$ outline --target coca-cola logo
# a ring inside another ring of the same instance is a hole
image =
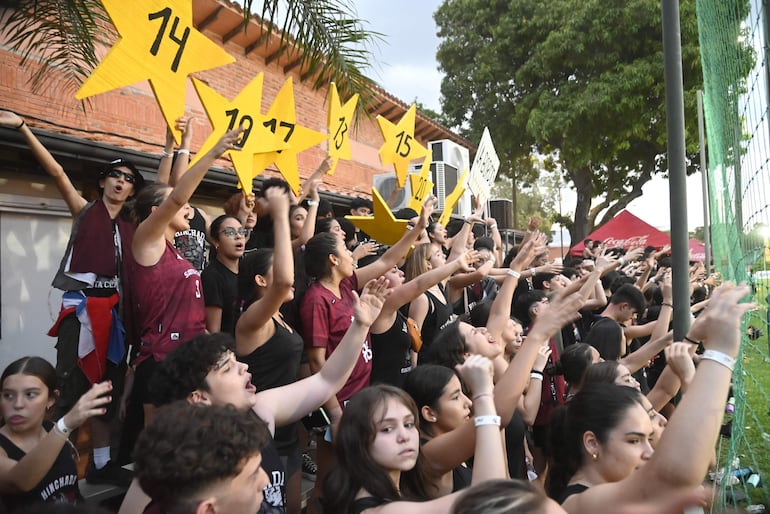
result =
[[[627,249],[637,247],[643,247],[647,246],[648,236],[646,235],[641,235],[623,239],[616,239],[612,237],[605,238],[602,242],[607,248],[623,248]]]

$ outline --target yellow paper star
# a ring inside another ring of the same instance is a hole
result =
[[[289,76],[279,92],[265,117],[264,126],[277,135],[289,146],[285,149],[272,152],[260,153],[254,156],[254,170],[255,176],[263,171],[269,164],[275,164],[296,195],[300,194],[300,184],[298,166],[296,157],[298,153],[314,146],[327,139],[326,135],[297,124],[292,83],[292,78]]]
[[[118,40],[76,94],[78,100],[145,80],[149,81],[168,126],[174,133],[176,140],[180,141],[181,133],[175,130],[175,120],[185,113],[186,78],[191,73],[221,66],[236,61],[228,53],[206,37],[192,25],[192,0],[101,0],[120,36]]]
[[[461,175],[452,193],[445,198],[444,209],[440,218],[439,221],[445,227],[451,215],[452,211],[461,197],[462,197],[466,190],[466,181],[468,174],[468,169],[465,169]]]
[[[379,193],[376,188],[372,188],[373,206],[373,216],[354,216],[348,215],[344,217],[353,222],[358,228],[371,236],[374,240],[387,245],[394,245],[404,234],[408,224],[408,220],[397,220],[388,206]]]
[[[352,125],[355,108],[359,97],[358,93],[354,95],[343,105],[341,104],[338,92],[333,82],[330,87],[330,100],[327,124],[329,137],[330,139],[328,153],[332,160],[327,175],[333,175],[339,159],[350,160],[352,153],[350,143],[350,130]]]
[[[416,104],[413,104],[396,125],[378,114],[377,120],[385,142],[378,151],[383,165],[394,164],[397,180],[400,187],[405,186],[410,161],[416,159],[423,158],[429,151],[414,138],[416,111]]]
[[[417,212],[421,212],[423,202],[428,195],[432,194],[434,184],[431,180],[430,169],[430,165],[432,158],[432,152],[428,151],[422,166],[420,173],[413,173],[408,176],[410,183],[412,195],[407,206]]]
[[[261,113],[261,102],[264,73],[259,73],[252,81],[241,90],[235,99],[231,102],[200,81],[193,78],[193,84],[214,129],[201,147],[190,164],[193,164],[216,144],[224,133],[240,125],[245,129],[238,142],[239,150],[230,150],[226,152],[231,158],[241,188],[248,196],[252,191],[254,155],[263,152],[269,152],[289,147],[279,135],[273,133],[263,123],[267,120]]]

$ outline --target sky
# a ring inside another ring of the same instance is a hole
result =
[[[407,103],[417,100],[429,108],[441,112],[440,87],[441,77],[435,57],[439,41],[436,35],[437,29],[432,14],[441,5],[441,0],[356,0],[355,4],[359,18],[365,21],[368,29],[383,34],[383,40],[373,50],[375,61],[368,75],[393,95]],[[662,230],[670,229],[669,190],[667,180],[663,178],[655,178],[643,187],[643,196],[635,200],[627,207],[629,211],[648,223]],[[701,174],[697,173],[687,179],[688,226],[691,230],[703,224]],[[564,215],[573,212],[577,194],[566,185],[562,191]],[[686,122],[697,123],[697,119]]]

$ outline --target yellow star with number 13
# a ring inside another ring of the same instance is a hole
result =
[[[186,82],[187,76],[194,72],[218,67],[236,61],[229,54],[194,28],[192,18],[192,0],[101,0],[120,36],[118,40],[75,95],[78,100],[145,80],[149,81],[168,127],[174,132],[175,139],[180,142],[181,133],[175,129],[175,119],[184,115]]]
[[[273,133],[264,124],[265,119],[261,112],[261,100],[264,73],[259,73],[250,83],[243,88],[232,102],[223,97],[204,83],[193,78],[193,84],[209,119],[213,127],[213,131],[203,144],[190,164],[192,165],[215,145],[224,133],[240,125],[244,126],[244,131],[237,143],[240,148],[228,151],[244,194],[250,195],[252,191],[254,155],[261,152],[269,152],[286,148],[288,144],[284,142],[280,136]]]
[[[416,112],[416,104],[412,104],[396,126],[385,118],[378,115],[377,120],[385,142],[378,151],[383,165],[394,164],[397,180],[400,187],[405,186],[410,161],[425,157],[428,151],[425,147],[418,143],[414,136]]]
[[[297,158],[298,153],[316,145],[328,138],[325,134],[301,126],[296,123],[296,117],[292,78],[289,76],[279,92],[265,117],[264,125],[288,144],[288,148],[272,152],[254,154],[254,176],[260,173],[270,164],[275,163],[282,175],[296,195],[300,194],[300,185]]]
[[[440,218],[439,221],[444,227],[449,220],[453,209],[466,190],[466,181],[468,174],[468,169],[465,169],[451,194],[445,198],[444,209]]]
[[[373,208],[373,216],[354,216],[348,215],[344,217],[353,222],[358,228],[371,236],[374,240],[387,245],[394,245],[404,234],[408,224],[408,220],[397,220],[388,206],[379,193],[376,188],[372,188]]]
[[[432,193],[434,184],[431,180],[430,169],[430,163],[432,159],[432,151],[428,151],[422,166],[420,173],[412,173],[408,175],[412,192],[412,196],[408,202],[407,207],[412,209],[416,212],[421,212],[424,200]]]
[[[330,139],[328,153],[332,160],[330,168],[327,172],[328,175],[333,175],[339,159],[350,160],[352,153],[350,143],[350,132],[352,125],[355,108],[359,97],[358,93],[354,95],[343,105],[341,104],[338,92],[334,83],[330,84],[330,99],[327,125]]]

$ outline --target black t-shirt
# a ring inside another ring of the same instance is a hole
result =
[[[286,511],[286,486],[285,488],[286,475],[284,467],[274,442],[272,438],[268,445],[261,452],[262,461],[261,466],[267,475],[270,483],[263,489],[264,498],[258,514],[284,514]]]
[[[206,307],[218,307],[222,309],[222,314],[220,331],[234,335],[235,326],[238,310],[238,275],[229,269],[216,258],[201,272],[201,278],[205,303]]]
[[[174,245],[181,255],[187,259],[200,273],[206,266],[205,251],[207,239],[205,219],[198,208],[193,207],[193,217],[189,223],[191,228],[176,233],[174,237]]]
[[[516,409],[510,421],[505,429],[506,454],[507,452],[509,474],[512,479],[517,479],[528,480],[527,473],[526,459],[524,447],[524,442],[526,435],[527,427],[520,412]]]
[[[412,369],[410,352],[411,342],[406,323],[406,318],[402,313],[397,311],[394,323],[388,330],[380,334],[370,333],[373,355],[370,383],[375,384],[380,383],[392,385],[401,388],[407,375]]]
[[[617,360],[622,357],[621,352],[621,347],[623,335],[622,327],[619,323],[612,319],[607,317],[600,317],[592,326],[586,337],[586,342],[590,344],[597,349],[604,360]]]

